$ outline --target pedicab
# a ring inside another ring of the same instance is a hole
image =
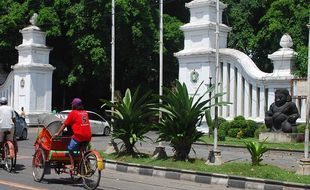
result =
[[[52,136],[59,130],[59,129],[63,121],[62,119],[53,115],[47,115],[41,123],[44,125],[38,136],[34,144],[35,150],[33,157],[32,163],[33,173],[33,177],[35,181],[40,182],[44,177],[44,175],[51,174],[52,168],[56,174],[66,174],[70,175],[72,180],[76,182],[81,181],[86,189],[92,190],[97,188],[99,184],[101,176],[101,172],[104,168],[104,163],[102,158],[98,152],[94,150],[89,149],[87,145],[81,146],[80,150],[74,152],[75,165],[73,170],[65,167],[70,164],[69,153],[67,150],[67,146],[70,141],[70,134],[66,134],[65,131],[56,138]]]

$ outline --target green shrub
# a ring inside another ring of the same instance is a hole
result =
[[[244,131],[244,136],[247,137],[254,137],[254,132],[256,131],[257,127],[257,123],[255,121],[251,120],[246,120],[246,128],[242,131]]]
[[[259,138],[259,134],[262,132],[268,132],[268,129],[265,124],[260,125],[256,130],[255,129],[254,136],[255,138]]]
[[[237,134],[236,138],[239,139],[243,138],[244,137],[244,133],[241,129]]]
[[[219,117],[218,120],[218,126],[219,126],[223,123],[227,122],[227,120],[221,117]]]
[[[222,129],[220,128],[218,131],[218,140],[221,141],[225,141],[226,139],[226,132]]]
[[[219,126],[219,129],[221,129],[224,135],[235,138],[254,137],[254,133],[258,126],[256,122],[252,120],[244,120],[246,119],[242,116],[237,116],[231,121],[230,122],[225,120],[226,121],[223,120]]]
[[[240,130],[239,128],[231,128],[227,131],[227,135],[230,137],[236,138],[238,133]]]
[[[231,121],[231,123],[230,128],[234,128],[243,129],[247,128],[247,121],[245,120],[240,120],[242,119],[238,120],[235,120]]]
[[[237,116],[233,119],[236,120],[245,120],[245,117],[241,115]]]
[[[305,133],[305,131],[306,125],[304,124],[299,124],[297,127],[297,132],[300,133]]]
[[[222,123],[221,124],[219,127],[219,129],[223,130],[224,134],[227,135],[227,131],[230,129],[230,122],[227,121]]]

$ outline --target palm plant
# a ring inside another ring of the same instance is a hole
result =
[[[268,149],[264,144],[266,140],[266,139],[262,142],[254,142],[256,141],[248,142],[244,142],[247,148],[247,149],[251,155],[252,165],[260,165],[260,163],[263,159],[262,158],[263,154],[268,151]]]
[[[173,148],[175,159],[180,160],[187,160],[190,151],[192,146],[193,142],[197,141],[204,134],[197,131],[196,126],[197,122],[204,116],[204,112],[209,108],[215,105],[208,105],[211,99],[203,100],[204,95],[214,90],[214,86],[210,87],[205,93],[196,99],[195,99],[198,91],[202,83],[201,83],[199,87],[193,96],[189,95],[186,85],[183,82],[183,86],[179,81],[176,81],[176,87],[172,90],[164,87],[164,95],[160,97],[162,101],[159,105],[159,109],[162,113],[162,117],[158,126],[158,130],[159,136],[157,141],[168,141]],[[218,93],[213,98],[223,95],[223,93]],[[218,103],[219,106],[222,103]]]
[[[113,127],[112,140],[119,139],[123,142],[121,149],[125,151],[125,153],[132,155],[136,153],[134,150],[136,142],[140,141],[141,142],[145,141],[145,134],[150,131],[151,125],[146,122],[149,117],[153,115],[155,111],[150,108],[153,106],[151,97],[152,92],[149,91],[140,96],[139,87],[132,96],[130,89],[126,89],[125,95],[122,99],[113,103],[108,100],[100,100],[105,104],[103,105],[113,108],[108,112],[112,112],[112,123]]]

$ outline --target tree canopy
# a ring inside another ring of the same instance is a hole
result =
[[[21,43],[21,36],[17,31],[29,25],[28,21],[34,12],[39,14],[38,20],[40,28],[47,33],[47,45],[53,47],[50,57],[50,63],[56,67],[53,77],[53,106],[62,109],[69,105],[67,102],[76,95],[84,99],[89,106],[97,110],[100,106],[99,98],[108,98],[110,94],[111,42],[111,0],[45,0],[41,1],[33,0],[1,0],[0,5],[0,61],[5,71],[10,71],[10,66],[17,63],[17,52],[14,47]],[[221,0],[228,5],[224,13],[223,21],[233,29],[229,36],[229,47],[241,50],[251,57],[261,69],[268,72],[272,70],[272,65],[266,56],[280,48],[279,41],[283,33],[289,33],[293,39],[295,49],[298,53],[297,65],[295,73],[299,76],[305,76],[307,72],[307,42],[308,30],[306,26],[308,22],[310,5],[304,0]],[[158,0],[115,0],[116,5],[115,10],[116,41],[115,58],[116,71],[115,82],[115,89],[122,93],[128,88],[134,88],[140,84],[145,89],[151,89],[158,90],[159,60],[159,4]],[[168,85],[178,77],[178,63],[173,54],[183,48],[183,34],[178,27],[189,21],[189,12],[184,5],[191,0],[164,0],[164,86]]]

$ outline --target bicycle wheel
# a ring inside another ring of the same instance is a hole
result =
[[[100,182],[101,175],[101,171],[97,169],[97,158],[94,154],[90,153],[86,155],[82,159],[80,163],[80,174],[83,180],[84,187],[89,190],[91,190],[96,189]]]
[[[44,175],[45,163],[45,156],[44,152],[40,147],[39,150],[38,148],[33,156],[32,165],[33,173],[33,177],[35,181],[39,182],[43,179]]]
[[[14,159],[10,154],[10,149],[8,144],[6,143],[5,142],[4,149],[4,166],[5,170],[8,170],[6,171],[11,172],[13,168],[14,163]]]

